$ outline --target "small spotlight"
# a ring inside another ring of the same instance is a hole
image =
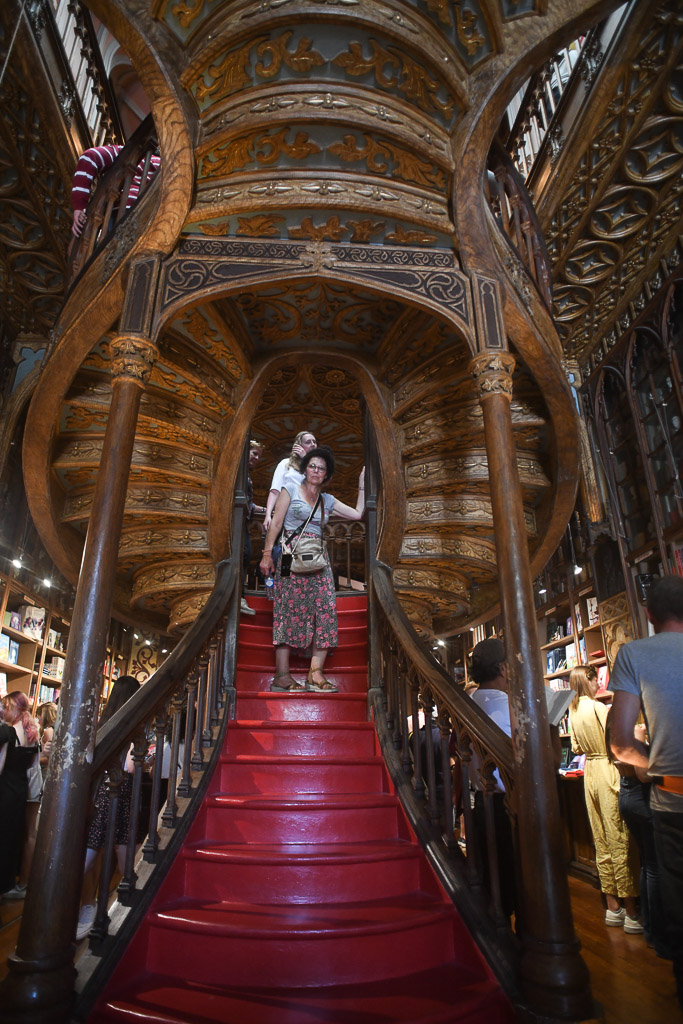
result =
[[[438,640],[437,642],[439,646],[443,647],[447,646],[446,645],[445,641],[441,640]]]
[[[45,577],[44,579],[43,577],[43,583],[46,587],[50,588],[52,585],[51,581],[49,578]]]
[[[136,640],[139,639],[139,635],[136,633],[134,633],[134,637]]]
[[[12,559],[12,564],[16,569],[22,568],[22,564],[21,559],[17,558]]]
[[[573,567],[574,574],[577,575],[581,574],[583,571],[583,567],[575,563]]]
[[[163,648],[161,651],[162,654],[164,654],[168,653],[168,649],[167,648]]]

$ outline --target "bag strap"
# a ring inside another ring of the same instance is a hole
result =
[[[291,544],[292,539],[298,534],[296,542],[292,549],[292,553],[295,551],[301,536],[313,517],[321,501],[321,495],[319,495],[317,500],[308,517],[305,523],[290,533],[289,536],[285,536],[285,541],[287,544]],[[324,516],[324,503],[323,506],[321,517]]]

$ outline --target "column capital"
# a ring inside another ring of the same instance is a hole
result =
[[[144,390],[148,382],[155,362],[158,356],[158,348],[150,339],[143,336],[130,334],[121,334],[110,341],[109,346],[112,377],[114,381],[131,381]]]
[[[498,394],[505,395],[510,401],[512,396],[512,376],[515,365],[515,359],[509,352],[499,351],[490,351],[476,355],[470,363],[469,369],[475,383],[480,401],[491,395]]]

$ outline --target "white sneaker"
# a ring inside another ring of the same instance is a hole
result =
[[[624,918],[624,932],[631,934],[638,934],[643,933],[644,929],[641,921],[637,918],[630,917],[626,914]]]
[[[249,606],[244,596],[241,600],[240,609],[242,614],[255,615],[256,611]]]
[[[605,917],[605,924],[612,927],[621,927],[624,925],[625,917],[625,908],[621,907],[617,912],[607,909]]]
[[[27,886],[25,885],[16,884],[13,888],[1,895],[3,900],[21,900],[25,899],[27,891]]]
[[[96,915],[96,906],[92,904],[88,905],[83,905],[80,910],[78,923],[76,933],[76,941],[80,941],[86,937],[92,929]]]

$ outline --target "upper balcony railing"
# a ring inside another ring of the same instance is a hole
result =
[[[86,222],[80,237],[74,237],[69,248],[70,277],[69,282],[71,286],[91,258],[105,245],[125,216],[136,206],[158,176],[160,166],[155,125],[150,114],[118,154],[113,164],[96,182],[86,210]]]
[[[72,139],[74,150],[80,152],[92,145],[99,145],[106,141],[122,143],[124,138],[116,103],[102,57],[96,31],[89,10],[78,0],[36,0],[26,6],[26,16],[31,26],[45,71],[51,81],[64,122]]]
[[[530,191],[538,200],[538,190],[549,178],[550,171],[562,153],[569,130],[585,105],[585,95],[592,87],[609,47],[615,42],[636,0],[630,0],[585,35],[581,35],[550,58],[514,97],[508,108],[507,115],[511,126],[506,147],[516,168]]]

